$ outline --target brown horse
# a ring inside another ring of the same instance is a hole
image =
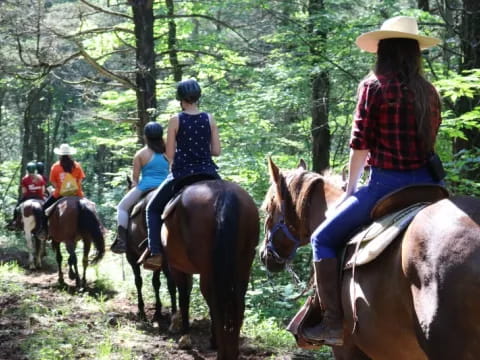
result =
[[[88,264],[88,257],[92,241],[97,251],[97,253],[91,263],[95,264],[103,258],[105,252],[104,229],[96,213],[95,204],[85,198],[72,196],[59,199],[53,206],[53,210],[49,215],[49,235],[52,240],[52,246],[56,253],[56,258],[58,266],[58,280],[60,284],[64,284],[62,269],[62,257],[60,249],[60,243],[65,243],[68,254],[69,276],[71,280],[75,279],[77,287],[86,287],[86,271]],[[77,263],[77,257],[75,253],[76,244],[79,239],[83,239],[83,273],[82,280],[80,280]]]
[[[196,183],[185,188],[175,208],[167,217],[162,231],[166,242],[165,248],[171,271],[179,292],[179,302],[182,319],[182,334],[188,338],[189,326],[189,304],[192,285],[192,274],[200,274],[200,289],[209,307],[211,320],[211,346],[218,349],[217,359],[226,360],[237,359],[239,352],[239,336],[244,314],[246,292],[259,234],[259,219],[257,207],[249,194],[236,184],[220,180],[209,180]]]
[[[17,209],[15,218],[7,224],[7,229],[12,230],[23,230],[28,251],[28,265],[30,269],[40,269],[42,266],[42,259],[45,254],[46,230],[41,226],[44,222],[44,216],[42,206],[44,202],[43,200],[35,199],[27,199],[20,204]]]
[[[480,352],[480,200],[472,197],[455,197],[439,201],[420,211],[406,230],[374,261],[356,268],[354,279],[351,270],[344,270],[341,292],[344,315],[344,346],[333,349],[336,359],[371,359],[406,360],[429,359],[477,359]],[[281,172],[270,159],[269,166],[272,184],[263,204],[267,214],[265,228],[267,236],[260,251],[261,259],[270,271],[280,271],[290,261],[298,246],[306,245],[312,232],[325,217],[325,213],[339,198],[343,192],[326,177],[306,171],[303,161],[296,170]],[[356,322],[353,307],[356,311]]]
[[[130,216],[127,234],[127,247],[126,256],[134,274],[135,282],[137,293],[138,315],[141,320],[146,320],[145,307],[142,292],[143,279],[141,273],[140,266],[137,262],[139,258],[146,248],[147,244],[146,240],[147,236],[147,230],[145,217],[146,205],[153,192],[150,192],[135,205]],[[162,305],[159,293],[161,283],[160,280],[160,271],[154,271],[152,278],[152,285],[154,289],[155,299],[155,311],[153,321],[160,321]],[[163,268],[163,272],[166,278],[171,301],[171,313],[173,314],[177,312],[176,297],[176,289],[175,284],[170,274],[168,264],[165,260],[165,265]],[[132,183],[128,177],[129,189]]]

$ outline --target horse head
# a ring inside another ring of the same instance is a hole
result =
[[[306,244],[306,240],[301,238],[301,230],[302,222],[295,202],[298,198],[296,191],[299,189],[292,185],[296,183],[295,179],[307,172],[305,162],[301,159],[296,170],[285,171],[283,174],[270,157],[268,163],[271,184],[264,201],[262,207],[265,213],[265,235],[264,242],[260,250],[260,259],[269,271],[276,272],[282,271],[295,255],[298,247]]]
[[[270,157],[268,162],[271,184],[262,207],[265,213],[265,239],[260,251],[260,259],[269,271],[276,272],[282,271],[295,256],[298,247],[308,244],[310,235],[314,228],[313,223],[317,224],[323,220],[327,206],[326,193],[332,193],[326,189],[332,187],[326,183],[321,175],[306,170],[306,163],[301,159],[296,169],[281,172]],[[333,193],[337,194],[342,191],[339,189]],[[314,197],[316,198],[315,202],[310,201]]]
[[[5,228],[6,229],[10,231],[19,231],[23,230],[23,226],[21,212],[21,208],[18,208],[15,214],[14,218],[13,218],[6,223]]]
[[[25,204],[30,202],[31,201],[27,200],[18,205],[16,208],[14,217],[6,224],[5,228],[10,231],[24,231],[23,215]]]

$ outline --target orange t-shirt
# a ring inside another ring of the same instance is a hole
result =
[[[52,167],[50,173],[50,182],[54,185],[55,189],[53,196],[57,199],[60,195],[60,191],[62,183],[66,175],[66,173],[58,160]],[[79,163],[74,162],[75,166],[71,174],[76,180],[78,188],[76,196],[83,197],[84,195],[81,185],[81,181],[86,177]]]

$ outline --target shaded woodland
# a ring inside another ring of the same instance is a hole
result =
[[[425,73],[438,87],[443,97],[443,122],[438,149],[449,170],[449,185],[457,192],[479,192],[478,146],[480,141],[478,114],[480,53],[480,4],[474,0],[439,0],[358,2],[317,0],[285,1],[233,0],[229,1],[161,1],[143,0],[1,1],[0,103],[1,193],[3,204],[10,205],[17,195],[17,186],[25,164],[32,159],[43,161],[49,166],[54,160],[51,150],[65,141],[81,149],[78,157],[89,175],[86,184],[88,196],[98,203],[113,206],[120,195],[118,186],[129,171],[131,157],[141,141],[141,130],[147,121],[156,120],[165,125],[170,114],[178,111],[178,103],[174,99],[174,83],[189,77],[198,78],[204,89],[201,107],[216,115],[225,152],[219,161],[222,175],[246,186],[257,200],[261,199],[266,188],[265,157],[272,154],[282,165],[290,166],[303,156],[314,171],[339,170],[346,162],[348,137],[358,81],[367,74],[374,59],[371,54],[363,53],[354,45],[354,40],[360,33],[377,28],[386,18],[399,14],[417,16],[422,32],[442,39],[442,45],[425,53]]]
[[[417,17],[422,33],[442,39],[442,45],[424,52],[424,72],[441,93],[443,121],[436,148],[447,170],[446,186],[454,193],[480,196],[480,2],[476,0],[334,0],[0,0],[0,224],[8,220],[19,195],[19,183],[30,160],[45,161],[47,170],[56,159],[52,149],[66,142],[78,149],[75,159],[81,162],[87,176],[83,185],[87,197],[96,203],[102,221],[108,229],[114,230],[116,205],[126,191],[126,175],[130,174],[133,153],[141,147],[143,125],[153,119],[166,126],[170,115],[181,110],[175,98],[175,83],[183,79],[196,78],[204,88],[200,108],[215,115],[223,149],[217,162],[222,176],[243,186],[260,206],[268,186],[266,159],[270,154],[281,168],[292,168],[302,157],[313,171],[341,172],[348,160],[348,144],[358,82],[371,70],[375,55],[360,51],[353,42],[359,34],[378,28],[384,20],[399,14]],[[273,290],[262,266],[254,262],[252,288],[247,301],[246,328],[252,333],[276,326],[286,338],[284,325],[303,302],[294,296],[299,291],[287,274],[281,276]],[[305,248],[294,261],[304,287],[309,276],[310,252]]]

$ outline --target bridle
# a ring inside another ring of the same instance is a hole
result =
[[[291,232],[288,227],[285,220],[285,201],[282,199],[280,207],[280,215],[278,220],[268,232],[267,236],[266,247],[267,251],[271,254],[277,263],[280,264],[291,262],[296,254],[297,250],[301,243]],[[280,231],[287,237],[294,245],[292,250],[288,256],[284,257],[279,254],[273,242],[273,238],[275,234]],[[267,232],[267,229],[264,230]]]

